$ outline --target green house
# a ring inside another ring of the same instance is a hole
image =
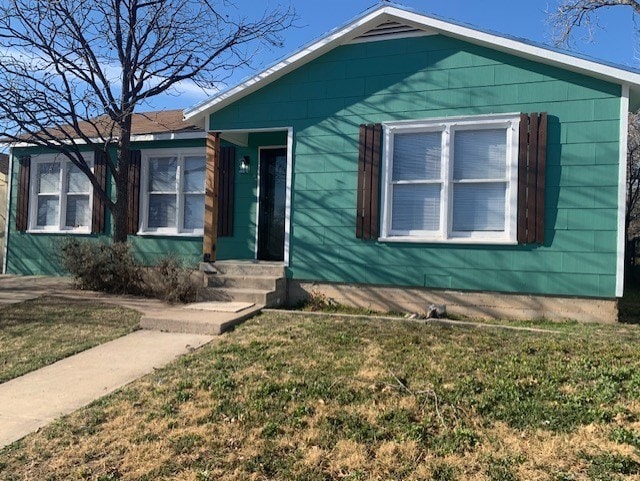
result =
[[[283,266],[287,281],[287,301],[294,305],[315,290],[345,303],[385,309],[424,310],[430,304],[446,304],[449,311],[476,316],[537,317],[614,320],[623,290],[627,114],[640,106],[640,73],[515,39],[496,35],[383,3],[246,81],[184,112],[185,122],[193,128],[190,138],[168,132],[138,139],[140,187],[130,239],[138,256],[148,262],[169,252],[206,264],[232,261]],[[55,244],[61,232],[107,238],[110,219],[91,229],[100,205],[84,220],[85,230],[66,232],[61,209],[53,232],[38,232],[38,218],[51,212],[33,206],[23,221],[23,232],[17,230],[19,159],[29,156],[31,164],[30,205],[46,204],[48,192],[37,190],[37,154],[25,146],[12,151],[12,180],[6,273],[56,273]],[[66,195],[66,214],[74,203],[91,203],[89,190]]]

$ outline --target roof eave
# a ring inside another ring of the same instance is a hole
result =
[[[357,37],[371,28],[373,24],[390,20],[407,22],[417,28],[427,29],[474,44],[542,63],[621,85],[629,85],[633,99],[640,90],[640,74],[631,71],[553,50],[514,39],[456,24],[392,6],[383,6],[367,13],[341,28],[335,30],[318,40],[302,48],[284,60],[264,70],[257,75],[220,94],[184,111],[184,119],[194,121],[221,109],[241,98],[284,76],[299,67],[315,59],[336,47]]]
[[[222,108],[241,97],[249,94],[267,84],[280,78],[301,66],[319,57],[345,42],[360,35],[368,30],[373,20],[384,21],[391,7],[383,7],[362,16],[343,27],[335,30],[318,40],[301,48],[292,55],[232,88],[221,93],[184,111],[184,120],[191,120],[195,117],[205,116],[214,111]]]

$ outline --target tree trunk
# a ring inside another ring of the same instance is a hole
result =
[[[113,243],[123,242],[127,242],[128,234],[128,182],[121,182],[121,173],[116,180],[117,199],[113,213]],[[124,191],[124,195],[120,194]]]
[[[130,153],[130,142],[132,118],[130,114],[124,117],[123,121],[120,125],[120,133],[118,143],[118,151],[117,162],[118,166],[117,173],[115,177],[116,191],[116,199],[115,208],[113,212],[113,242],[127,242],[129,214],[129,175]]]

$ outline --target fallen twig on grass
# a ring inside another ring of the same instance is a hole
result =
[[[439,404],[439,400],[436,392],[432,389],[428,389],[417,391],[412,390],[390,370],[387,370],[395,380],[399,386],[413,396],[417,397],[421,395],[428,395],[433,397],[436,414],[443,428],[447,429],[447,426],[442,415],[440,411]],[[422,404],[423,409],[427,400],[426,398]]]

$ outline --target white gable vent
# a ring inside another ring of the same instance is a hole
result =
[[[387,21],[353,39],[350,43],[355,43],[375,41],[406,37],[430,35],[436,34],[435,32],[392,21]]]

